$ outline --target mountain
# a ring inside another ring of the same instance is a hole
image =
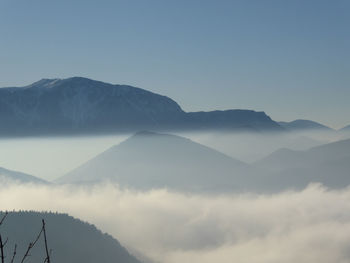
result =
[[[27,135],[42,135],[121,132],[134,132],[146,129],[157,130],[208,129],[251,130],[255,131],[268,130],[283,130],[280,126],[264,113],[247,110],[235,110],[185,113],[176,102],[169,98],[138,88],[126,85],[115,85],[80,77],[74,77],[66,79],[43,79],[28,86],[22,87],[0,88],[0,135],[4,136]]]
[[[0,88],[0,122],[5,124],[0,127],[2,133],[11,133],[15,131],[19,133],[23,130],[25,134],[77,132],[91,132],[115,130],[121,131],[138,129],[142,127],[156,127],[160,125],[165,125],[184,113],[179,105],[169,98],[137,88],[125,85],[113,85],[84,78],[75,77],[67,79],[44,79],[25,87],[17,88]]]
[[[257,112],[250,110],[231,110],[221,111],[215,110],[217,111],[203,112],[191,112],[187,113],[183,121],[184,123],[180,125],[183,129],[200,130],[224,130],[247,131],[252,131],[256,132],[265,131],[285,131],[282,127],[263,112]]]
[[[311,148],[310,150],[304,151],[294,151],[286,149],[278,150],[267,157],[255,163],[256,168],[269,170],[273,174],[270,179],[274,180],[276,187],[288,186],[303,187],[312,182],[319,182],[331,188],[340,188],[348,186],[350,183],[350,139],[335,142]]]
[[[0,167],[0,180],[2,184],[6,182],[14,182],[25,183],[44,184],[49,184],[46,181],[28,174],[23,173],[15,171],[8,170]]]
[[[38,235],[41,228],[43,218],[46,224],[47,240],[49,249],[52,249],[51,256],[52,262],[78,263],[77,262],[91,263],[95,262],[104,263],[120,262],[121,263],[140,263],[137,259],[130,255],[126,249],[122,247],[118,241],[108,234],[104,234],[94,226],[74,218],[65,214],[32,212],[9,212],[0,229],[3,239],[8,238],[8,243],[6,244],[4,253],[8,261],[12,256],[15,244],[17,244],[17,252],[15,262],[20,260],[24,255],[29,243],[34,241]],[[42,235],[35,247],[31,251],[25,262],[29,263],[36,262],[43,262],[46,257],[43,239]],[[0,219],[4,214],[0,212]]]
[[[334,130],[324,125],[310,120],[305,120],[299,119],[291,122],[278,122],[278,124],[285,128],[285,129],[294,131],[303,130],[318,130],[326,131],[330,131]]]
[[[70,183],[93,182],[104,180],[108,180],[117,182],[123,187],[127,187],[139,189],[166,188],[183,191],[201,191],[234,190],[246,188],[250,181],[253,171],[248,165],[232,158],[215,150],[194,142],[188,139],[178,136],[148,132],[139,132],[120,144],[112,147],[81,166],[62,177],[56,181],[60,183]]]
[[[345,132],[350,131],[350,125],[349,125],[341,129],[340,130],[340,131],[344,131]]]

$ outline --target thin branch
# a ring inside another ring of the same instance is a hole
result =
[[[2,237],[0,233],[0,245],[1,259],[1,263],[4,263],[5,262],[4,258],[5,259],[4,255],[4,251],[3,250],[4,246],[2,241]]]
[[[5,214],[0,221],[0,227],[2,225],[4,221],[8,214],[8,213],[6,210]]]
[[[45,222],[43,218],[42,220],[42,226],[44,237],[45,244],[46,256],[47,256],[46,258],[46,262],[49,263],[50,263],[50,257],[48,249],[47,240],[46,233]]]
[[[35,245],[39,239],[43,231],[43,227],[42,226],[41,230],[38,235],[34,242],[29,243],[27,250],[21,261],[21,263],[23,263],[26,258],[30,256],[29,253],[30,251]]]
[[[44,263],[45,263],[49,262],[47,261],[50,260],[50,257],[46,257],[44,261]],[[52,249],[50,249],[49,254],[50,256],[52,253]]]
[[[4,251],[3,250],[8,241],[8,237],[4,243],[3,244],[1,233],[0,235],[0,248],[1,256],[0,254],[1,259],[1,263],[4,263],[5,261]],[[2,225],[8,214],[7,210],[4,215],[1,219],[0,222],[0,226]]]
[[[2,245],[4,248],[8,242],[8,238],[6,238],[6,240]]]
[[[17,254],[16,250],[17,252],[17,244],[15,244],[13,255],[10,263],[13,263],[16,255]]]

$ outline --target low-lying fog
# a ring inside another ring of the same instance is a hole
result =
[[[137,192],[119,189],[111,185],[99,185],[90,189],[64,186],[17,186],[0,190],[0,210],[45,210],[65,212],[94,224],[101,229],[113,235],[134,254],[141,254],[155,262],[173,263],[226,262],[266,263],[277,262],[293,263],[297,262],[304,263],[316,262],[321,263],[337,262],[341,263],[350,262],[350,188],[339,191],[329,190],[319,185],[311,185],[303,191],[292,191],[271,195],[257,195],[250,193],[235,195],[222,195],[212,196],[184,194],[160,190],[145,192]],[[50,226],[47,225],[49,235]]]
[[[7,169],[19,171],[33,175],[51,181],[75,168],[113,145],[117,144],[126,139],[129,135],[115,135],[117,136],[69,137],[63,137],[25,138],[18,138],[4,139],[0,138],[0,166]]]
[[[218,150],[232,157],[248,163],[251,163],[263,158],[277,150],[283,148],[287,148],[293,150],[306,150],[312,147],[339,140],[349,138],[344,134],[333,132],[307,130],[305,131],[282,133],[213,133],[209,132],[197,133],[179,133],[179,135],[208,146]]]
[[[147,262],[179,263],[231,262],[250,263],[305,263],[314,262],[323,263],[334,262],[341,263],[350,262],[350,187],[332,188],[314,183],[301,190],[284,189],[276,193],[260,194],[251,190],[244,192],[230,192],[210,194],[177,191],[168,189],[134,190],[119,187],[110,183],[101,183],[94,185],[42,185],[10,183],[0,189],[0,210],[27,210],[64,212],[94,224],[102,230],[111,234],[116,238],[134,254],[139,256]],[[0,139],[0,167],[23,172],[51,181],[63,175],[114,145],[124,141],[129,135],[117,136],[93,137]],[[301,133],[258,135],[254,134],[196,133],[178,134],[194,141],[213,148],[230,156],[247,163],[253,163],[281,148],[301,150],[347,138],[338,134],[309,132]],[[322,158],[329,157],[339,148],[347,159],[349,151],[341,145],[328,147],[330,156],[321,151]],[[339,172],[339,178],[347,178],[348,160]],[[331,159],[336,166],[345,158],[339,160]]]

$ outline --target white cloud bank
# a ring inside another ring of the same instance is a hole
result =
[[[119,189],[111,185],[101,185],[90,189],[85,188],[54,186],[12,186],[0,190],[0,210],[47,210],[64,212],[94,224],[98,227],[114,236],[130,249],[140,252],[156,262],[173,263],[210,263],[215,262],[226,263],[308,263],[312,262],[323,263],[341,263],[350,262],[350,189],[335,191],[326,189],[319,185],[312,185],[300,192],[288,192],[271,195],[259,195],[251,194],[212,196],[196,195],[188,195],[160,190],[145,192],[137,192]]]

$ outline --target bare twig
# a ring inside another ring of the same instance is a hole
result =
[[[46,257],[44,261],[44,263],[45,263],[49,262],[47,261],[50,260],[50,257]],[[52,253],[52,249],[50,249],[49,254],[50,256]]]
[[[50,263],[50,257],[48,249],[47,240],[46,233],[45,222],[43,218],[42,220],[42,227],[44,235],[45,247],[46,252],[46,256],[47,256],[45,260],[48,263]]]
[[[15,244],[13,255],[11,261],[11,263],[13,263],[16,255],[17,254],[16,249],[17,251],[17,244]]]
[[[3,252],[4,245],[2,241],[2,237],[0,233],[0,245],[1,259],[1,263],[2,263],[6,262],[3,260],[5,259],[4,254],[4,250]]]
[[[2,237],[0,233],[0,248],[1,256],[0,254],[1,259],[1,263],[4,263],[5,258],[3,248],[4,250],[4,247],[6,244],[8,240],[7,238],[6,241],[3,243]],[[1,218],[0,222],[0,226],[2,225],[8,214],[8,212],[5,212],[4,216]]]
[[[4,221],[8,214],[8,213],[6,210],[5,214],[0,221],[0,227],[2,225]]]
[[[38,235],[34,242],[30,242],[28,246],[27,250],[21,261],[21,263],[23,263],[26,258],[30,256],[29,253],[30,251],[35,245],[39,239],[43,231],[43,227],[42,226],[41,230]]]
[[[7,237],[5,241],[2,245],[4,248],[8,242],[8,238]]]
[[[45,222],[43,218],[42,220],[42,225],[41,229],[39,233],[34,241],[29,243],[28,247],[21,261],[21,263],[23,263],[30,254],[29,254],[31,250],[36,244],[40,238],[43,233],[44,237],[46,256],[44,262],[51,263],[50,257],[51,249],[49,254],[49,252],[47,238],[46,233]],[[5,263],[5,261],[4,248],[8,241],[8,237],[5,242],[3,242],[1,234],[0,235],[0,255],[1,263]],[[17,253],[17,244],[15,244],[15,245],[11,260],[11,263],[13,263]],[[0,220],[0,226],[2,225],[8,214],[8,212],[6,212],[2,218]]]

